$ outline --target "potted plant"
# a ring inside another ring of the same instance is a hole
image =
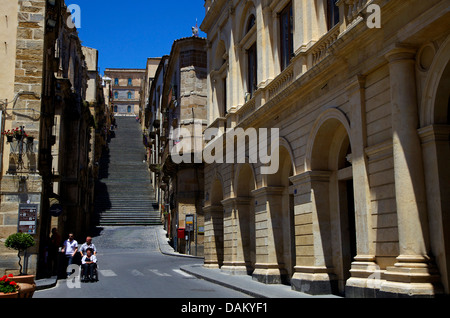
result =
[[[2,135],[5,136],[6,136],[7,140],[8,144],[9,143],[13,142],[14,133],[12,131],[9,130],[7,131],[2,132]]]
[[[31,136],[26,135],[27,139],[27,143],[29,144],[33,144],[34,140],[34,138],[35,137]]]
[[[13,129],[14,136],[17,141],[19,141],[23,139],[24,133],[22,129],[22,127],[17,127],[14,131]]]
[[[27,275],[22,272],[21,258],[20,254],[25,251],[30,247],[35,246],[35,241],[33,237],[29,234],[25,233],[14,233],[7,238],[4,245],[8,248],[18,250],[19,265],[20,271],[19,276],[15,276],[13,277],[15,281],[20,286],[19,298],[31,298],[33,295],[36,288],[35,279],[35,275]]]
[[[0,298],[18,298],[19,292],[19,286],[13,279],[12,281],[13,275],[11,274],[7,275],[9,276],[4,275],[4,276],[0,278]]]

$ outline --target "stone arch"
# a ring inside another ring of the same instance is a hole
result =
[[[227,48],[224,40],[220,40],[218,44],[217,45],[214,57],[213,67],[216,71],[220,69],[222,66],[224,62],[223,56],[227,53]]]
[[[429,69],[421,102],[420,117],[421,128],[433,124],[446,124],[448,116],[447,113],[449,94],[450,69],[449,65],[450,47],[450,36],[442,43],[439,49],[435,54],[433,61]],[[429,44],[428,47],[435,49],[434,44]]]
[[[222,177],[219,173],[216,173],[215,179],[211,186],[210,193],[210,200],[211,206],[216,206],[221,205],[221,201],[223,200],[224,196],[224,191]]]
[[[280,142],[279,147],[273,150],[279,152],[279,165],[277,173],[265,176],[267,189],[274,189],[275,193],[269,197],[269,205],[272,206],[270,216],[270,224],[272,224],[272,231],[275,244],[274,249],[281,276],[281,282],[286,283],[290,283],[291,278],[294,273],[295,259],[295,232],[294,209],[294,195],[292,192],[292,184],[289,178],[295,175],[295,167],[293,153],[289,143],[286,139],[280,137]]]
[[[328,169],[327,168],[330,164],[330,156],[323,157],[318,154],[325,153],[330,153],[325,149],[329,149],[333,144],[333,138],[328,138],[329,136],[334,137],[328,133],[334,131],[338,128],[339,137],[346,133],[350,140],[350,144],[352,144],[351,139],[351,135],[350,122],[344,113],[336,108],[330,108],[320,115],[319,117],[313,125],[312,129],[308,138],[305,159],[305,170],[307,171]],[[313,156],[315,161],[313,164]]]
[[[422,142],[422,146],[427,206],[430,234],[430,245],[432,253],[435,257],[445,292],[450,293],[450,222],[448,216],[450,212],[450,95],[450,35],[443,43],[437,52],[429,69],[425,83],[421,104],[420,116],[421,128],[419,132]],[[419,63],[421,58],[419,53]]]
[[[352,146],[350,124],[344,113],[334,107],[322,113],[313,125],[307,145],[305,164],[307,171],[311,171],[313,175],[318,174],[311,183],[311,187],[313,198],[313,208],[316,212],[317,218],[318,232],[314,233],[320,243],[320,252],[316,257],[320,258],[319,263],[330,271],[331,292],[344,295],[346,282],[350,277],[351,265],[357,255],[357,245],[355,202],[352,161]]]
[[[283,137],[279,137],[278,142],[278,147],[274,149],[280,153],[278,154],[284,154],[282,159],[280,155],[279,157],[280,165],[281,167],[281,160],[287,160],[287,158],[289,158],[291,167],[290,166],[292,176],[298,175],[297,174],[297,168],[295,162],[295,158],[293,150],[290,143],[287,139]],[[270,186],[271,181],[273,184],[273,179],[277,177],[270,175],[262,175],[262,186]],[[272,179],[272,181],[269,180]]]
[[[246,5],[245,6],[242,11],[241,18],[238,29],[239,31],[239,35],[238,39],[241,40],[244,38],[248,30],[247,29],[249,24],[250,18],[254,18],[256,24],[256,8],[253,2],[254,1],[247,1]]]
[[[253,165],[248,163],[243,164],[238,164],[235,175],[235,206],[237,222],[236,221],[237,227],[236,231],[237,235],[237,259],[240,263],[242,267],[245,267],[245,273],[251,275],[255,269],[256,259],[256,250],[255,203],[252,193],[256,188],[256,177]]]
[[[222,204],[224,194],[223,187],[223,183],[221,180],[220,175],[216,174],[209,190],[209,197],[206,201],[209,199],[209,205],[206,205],[203,209],[204,212],[205,234],[204,253],[204,266],[208,268],[219,268],[223,265],[224,259],[224,233],[223,228],[224,208]]]
[[[244,164],[238,164],[235,172],[234,179],[235,193],[235,197],[247,197],[251,196],[251,191],[257,189],[256,178],[256,172],[253,164],[249,163]],[[247,180],[248,182],[244,187],[243,182],[245,179],[242,178],[242,174],[249,175],[250,173],[251,179]],[[244,188],[252,189],[248,193]]]

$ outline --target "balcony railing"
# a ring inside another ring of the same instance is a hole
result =
[[[336,3],[343,14],[341,14],[341,21],[325,34],[306,51],[298,53],[292,60],[290,65],[284,70],[273,80],[264,87],[260,87],[255,93],[256,94],[235,112],[237,125],[242,122],[250,116],[259,108],[276,97],[292,84],[294,81],[319,64],[330,55],[331,48],[337,41],[342,33],[362,21],[362,12],[375,0],[338,0]],[[217,125],[217,123],[210,125],[213,126]]]
[[[344,7],[345,9],[344,13],[346,17],[348,23],[351,23],[357,17],[358,17],[361,12],[372,0],[339,0],[337,3],[340,8]]]

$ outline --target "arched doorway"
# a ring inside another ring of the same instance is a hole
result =
[[[294,175],[294,168],[293,161],[289,152],[284,146],[280,146],[279,151],[279,168],[276,174],[267,176],[267,186],[271,188],[278,188],[279,196],[273,198],[280,200],[275,204],[279,205],[279,209],[275,213],[271,213],[271,221],[275,245],[275,251],[280,270],[282,274],[281,279],[282,283],[289,284],[294,271],[295,261],[295,237],[294,214],[294,196],[292,188],[292,182],[288,179]]]
[[[235,193],[236,195],[235,205],[237,213],[237,231],[238,235],[237,240],[237,260],[245,264],[247,274],[251,275],[255,269],[256,259],[256,247],[254,199],[252,195],[252,191],[255,190],[255,180],[253,170],[251,164],[242,164],[237,172],[236,180],[237,180]]]
[[[223,265],[224,259],[224,242],[223,219],[223,215],[224,209],[222,204],[223,196],[223,188],[220,180],[216,179],[213,183],[210,190],[206,195],[206,201],[210,200],[210,205],[204,206],[205,222],[205,257],[204,266],[208,268],[219,268]]]
[[[314,133],[309,165],[312,172],[323,172],[320,182],[311,181],[311,185],[317,217],[319,233],[313,233],[320,237],[322,253],[316,253],[316,263],[324,267],[329,274],[331,292],[344,295],[346,282],[350,275],[351,264],[357,254],[357,239],[355,221],[355,203],[352,161],[352,151],[349,133],[349,128],[343,115],[335,111],[339,116],[327,116]]]
[[[427,200],[428,219],[430,224],[430,239],[431,251],[435,258],[445,293],[450,293],[450,219],[447,215],[450,215],[450,62],[449,58],[450,50],[450,36],[442,45],[436,55],[429,71],[422,102],[421,123],[423,127],[419,131],[422,143],[425,181]]]

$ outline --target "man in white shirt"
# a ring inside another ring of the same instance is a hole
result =
[[[72,266],[73,259],[78,249],[78,243],[75,239],[74,241],[74,237],[73,233],[70,233],[69,236],[68,240],[64,241],[62,252],[64,253],[67,260],[67,264],[68,268],[71,264]],[[69,277],[71,273],[72,272],[67,272],[67,277]]]

